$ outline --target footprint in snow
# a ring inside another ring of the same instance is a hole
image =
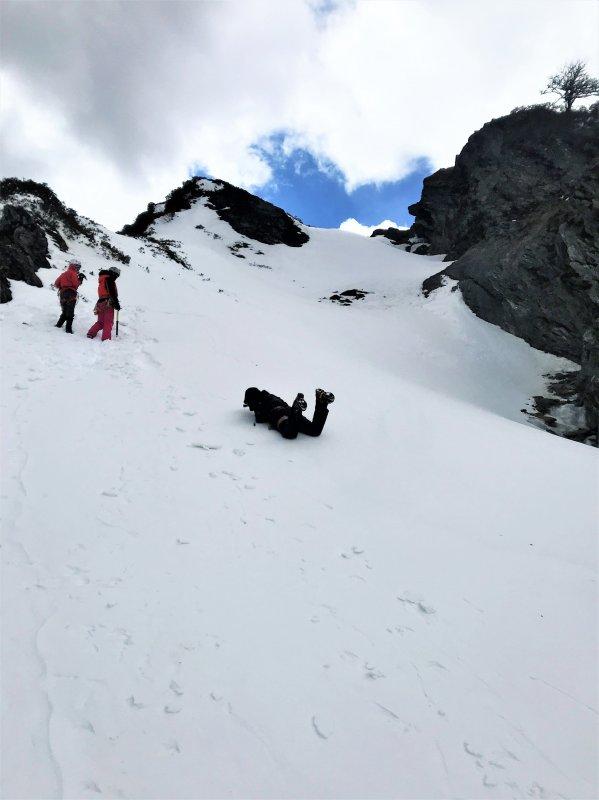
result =
[[[431,615],[436,613],[436,610],[431,606],[426,605],[419,599],[415,597],[410,597],[409,593],[405,593],[405,596],[398,596],[397,598],[401,603],[415,607],[421,614],[426,615]]]
[[[325,741],[329,738],[330,734],[325,734],[321,729],[318,724],[315,716],[312,716],[311,721],[313,729],[317,736]]]
[[[223,470],[220,472],[225,475],[234,481],[237,481],[241,478],[235,474],[229,471]]]
[[[241,449],[235,448],[234,450],[233,448],[233,453],[237,456],[241,457],[245,455],[245,451]]]
[[[376,669],[375,667],[368,664],[364,664],[365,675],[366,679],[375,680],[386,677],[383,673]]]
[[[80,727],[84,730],[86,730],[91,733],[94,734],[96,733],[95,729],[92,723],[86,720],[82,723]]]
[[[195,443],[193,442],[189,444],[190,447],[207,451],[215,451],[221,449],[222,445],[202,443],[199,442]]]

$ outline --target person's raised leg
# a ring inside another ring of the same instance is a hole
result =
[[[95,323],[91,326],[87,333],[87,338],[93,339],[103,327],[103,318],[101,314],[102,303],[97,308],[97,319]]]
[[[321,389],[316,389],[315,396],[316,397],[315,408],[312,421],[307,420],[304,416],[301,417],[299,428],[300,432],[310,436],[316,437],[321,434],[328,416],[328,405],[334,401],[334,395]]]
[[[87,337],[91,339],[93,339],[101,329],[102,328],[102,324],[98,321],[96,321],[87,332]]]

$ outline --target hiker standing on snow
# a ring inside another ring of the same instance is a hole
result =
[[[107,269],[99,271],[98,296],[99,297],[94,310],[98,317],[98,321],[88,330],[87,338],[93,339],[100,330],[102,330],[102,341],[111,339],[112,328],[114,320],[114,310],[120,310],[116,280],[120,274],[120,268],[112,266]]]
[[[59,329],[66,321],[66,332],[72,334],[73,332],[72,327],[74,316],[74,311],[78,296],[78,290],[82,282],[87,277],[80,272],[81,268],[80,260],[74,259],[69,262],[67,270],[60,275],[53,285],[59,290],[59,297],[61,308],[61,315],[56,325]]]
[[[244,398],[244,407],[249,407],[255,414],[256,422],[268,422],[271,428],[276,429],[285,439],[295,439],[299,432],[315,437],[321,434],[328,415],[328,406],[335,399],[333,394],[322,389],[315,389],[316,402],[313,418],[310,422],[302,413],[308,407],[303,394],[299,393],[290,407],[284,400],[264,390],[260,390],[255,387],[251,387],[246,390]]]

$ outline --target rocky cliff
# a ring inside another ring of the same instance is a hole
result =
[[[0,303],[9,302],[12,298],[9,279],[20,280],[32,286],[42,286],[42,282],[36,273],[41,268],[51,268],[48,259],[48,245],[45,233],[34,220],[29,212],[18,206],[5,204],[0,217]]]
[[[195,201],[204,198],[208,207],[212,209],[238,233],[267,245],[282,244],[294,247],[298,247],[307,242],[309,237],[295,219],[280,208],[246,191],[224,181],[195,177],[185,182],[169,194],[164,203],[150,203],[147,210],[138,216],[132,224],[124,226],[120,233],[132,236],[150,235],[152,224],[160,217],[190,209]]]
[[[439,287],[445,276],[457,280],[466,303],[479,316],[528,341],[531,345],[582,364],[576,396],[569,399],[584,406],[588,431],[596,430],[599,407],[599,377],[596,373],[598,338],[593,324],[599,317],[599,112],[597,108],[568,113],[557,112],[544,107],[532,107],[492,121],[473,134],[451,168],[441,170],[424,180],[421,200],[408,208],[415,218],[410,234],[429,243],[429,254],[444,253],[453,263],[423,283],[425,295]]]
[[[108,259],[127,264],[130,258],[112,245],[107,234],[93,221],[79,215],[72,209],[66,207],[47,185],[30,180],[7,178],[0,181],[0,303],[9,302],[12,298],[9,279],[23,281],[31,285],[41,287],[43,283],[37,273],[39,269],[49,268],[48,253],[48,240],[62,251],[67,252],[69,242],[78,240],[90,245]]]

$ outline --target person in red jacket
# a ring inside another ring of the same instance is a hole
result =
[[[81,263],[76,259],[72,259],[69,264],[67,270],[60,275],[53,285],[59,290],[59,297],[61,308],[61,314],[56,326],[60,328],[66,321],[66,332],[72,334],[73,332],[72,327],[74,316],[74,311],[78,296],[78,290],[85,277],[81,272]]]
[[[93,339],[101,329],[102,331],[102,341],[110,340],[114,318],[114,310],[120,310],[116,280],[120,274],[120,269],[112,265],[109,269],[99,271],[98,296],[98,300],[94,310],[98,317],[97,321],[89,330],[87,334],[88,338]]]

